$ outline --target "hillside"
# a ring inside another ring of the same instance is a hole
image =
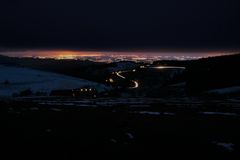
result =
[[[41,71],[36,70],[32,69],[17,67],[12,67],[0,65],[0,96],[10,96],[15,93],[18,93],[25,90],[30,90],[35,93],[40,92],[49,94],[52,90],[57,90],[74,89],[86,86],[90,86],[95,88],[99,90],[102,90],[107,87],[101,84],[82,79],[63,75],[59,74]]]
[[[122,62],[111,63],[95,62],[87,60],[82,60],[66,59],[61,60],[51,59],[29,58],[21,58],[4,56],[0,55],[0,65],[7,65],[21,67],[25,67],[44,71],[57,73],[75,77],[80,78],[86,79],[91,81],[98,82],[102,83],[105,82],[105,77],[109,76],[113,71],[126,70],[134,68],[139,65],[133,62],[122,61]]]
[[[186,74],[187,88],[190,93],[195,93],[208,90],[220,88],[225,88],[229,87],[238,86],[240,85],[240,75],[238,71],[240,67],[240,54],[234,54],[236,55],[222,56],[202,59],[190,62],[189,61],[186,68]]]

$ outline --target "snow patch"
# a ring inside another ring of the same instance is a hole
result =
[[[174,116],[175,114],[176,113],[164,112],[160,112],[146,111],[140,111],[138,112],[133,112],[135,113],[147,115],[169,115]]]
[[[234,144],[232,143],[218,142],[212,142],[215,144],[218,146],[219,146],[229,151],[234,151]]]
[[[109,140],[114,143],[117,143],[117,140],[113,139]]]
[[[133,134],[129,133],[126,133],[126,135],[127,135],[129,139],[134,139],[134,138]]]
[[[0,65],[0,96],[11,96],[15,93],[18,93],[25,90],[30,90],[35,93],[39,92],[48,94],[53,90],[66,90],[80,88],[86,86],[90,86],[97,89],[98,91],[102,91],[106,89],[108,89],[108,87],[102,84],[97,83],[82,79],[76,78],[69,76],[53,73],[41,71],[36,70],[32,69],[18,67],[14,67],[4,66]]]
[[[239,93],[240,91],[240,86],[233,86],[235,87],[231,87],[216,89],[208,91],[208,93],[219,94],[224,94]]]
[[[235,113],[221,112],[201,112],[201,114],[208,115],[218,115],[231,116],[237,116],[237,114]]]

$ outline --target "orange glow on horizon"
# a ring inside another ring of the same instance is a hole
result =
[[[12,51],[1,51],[0,54],[12,57],[32,57],[43,58],[64,59],[76,59],[88,57],[94,57],[98,60],[101,60],[101,56],[106,56],[115,57],[119,59],[121,59],[124,57],[131,57],[132,60],[144,60],[150,58],[148,57],[153,57],[157,58],[159,57],[170,58],[168,59],[174,58],[183,59],[191,57],[196,59],[197,58],[209,57],[216,56],[225,55],[227,54],[240,53],[236,51],[229,51],[225,50],[221,51],[214,50],[216,51],[200,51],[202,50],[196,51],[198,50],[192,51],[180,51],[182,50],[177,51],[171,50],[148,51],[128,51],[130,50],[122,51],[88,51],[66,50],[62,50],[58,49],[60,50],[34,50]]]
[[[47,55],[58,58],[60,57],[73,58],[80,57],[95,56],[99,56],[103,55],[99,52],[82,51],[53,51],[51,52],[50,50],[50,53],[46,53]]]
[[[63,59],[74,59],[78,57],[90,57],[99,56],[103,55],[102,52],[86,51],[64,51],[60,50],[52,51],[41,51],[35,50],[37,51],[24,51],[12,52],[8,52],[7,56],[22,57],[31,57],[46,58]]]

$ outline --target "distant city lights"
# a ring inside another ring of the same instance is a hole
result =
[[[103,62],[107,63],[123,61],[146,62],[151,63],[158,60],[189,60],[202,58],[206,57],[217,56],[227,54],[232,54],[237,52],[220,51],[219,52],[215,51],[206,51],[198,52],[194,51],[190,52],[191,51],[185,52],[181,51],[177,52],[166,51],[152,52],[132,52],[128,51],[124,52],[124,51],[119,52],[115,51],[75,51],[53,50],[27,50],[25,51],[2,51],[1,50],[0,55],[4,55],[12,57],[28,57],[46,59],[50,59],[48,58],[59,60],[67,59],[82,60],[87,60],[99,62]]]

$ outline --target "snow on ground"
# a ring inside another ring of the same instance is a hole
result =
[[[156,115],[154,116],[159,115],[165,115],[174,116],[175,114],[176,113],[165,112],[161,112],[147,111],[137,111],[132,113],[136,113],[146,115]]]
[[[42,92],[49,93],[53,90],[75,89],[86,86],[90,86],[95,88],[99,91],[101,91],[108,88],[105,85],[97,83],[82,79],[72,77],[64,75],[53,73],[41,71],[26,68],[14,67],[4,66],[0,65],[0,96],[12,96],[13,93],[18,93],[25,90],[30,89],[34,92]]]
[[[222,147],[227,150],[230,151],[234,151],[234,144],[232,143],[218,142],[212,142],[218,146]]]
[[[143,114],[154,115],[160,115],[161,113],[160,112],[156,112],[144,111],[140,111],[139,114]]]
[[[232,113],[218,112],[201,112],[201,114],[208,115],[216,115],[229,116],[237,116],[237,114],[236,113]]]
[[[129,139],[134,139],[134,138],[133,134],[129,133],[126,133],[126,135],[127,135]]]
[[[223,94],[224,94],[239,93],[240,91],[240,86],[233,86],[235,87],[230,87],[218,89],[216,89],[208,91],[208,93]]]

